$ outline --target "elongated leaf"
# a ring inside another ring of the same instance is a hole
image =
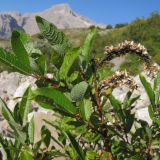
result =
[[[86,61],[89,61],[91,49],[92,49],[93,41],[96,35],[97,31],[97,30],[98,29],[95,28],[91,29],[91,30],[88,34],[85,41],[83,46],[82,49],[82,54],[85,58]]]
[[[19,103],[17,103],[14,108],[13,113],[14,120],[18,123],[22,125],[22,121],[19,109]]]
[[[23,62],[23,65],[31,69],[30,65],[29,56],[25,48],[24,47],[23,43],[21,41],[20,37],[20,33],[16,30],[15,29],[12,33],[11,41],[12,47],[13,50],[16,56],[19,61]]]
[[[62,65],[60,69],[60,73],[59,71],[60,77],[62,77],[64,79],[68,78],[67,77],[67,75],[71,67],[75,60],[78,56],[80,53],[80,49],[71,49],[73,50],[69,50],[69,52],[65,55]]]
[[[160,85],[160,73],[158,73],[157,76],[154,81],[154,90],[157,90]]]
[[[97,151],[95,151],[91,149],[92,150],[88,150],[86,154],[85,160],[95,160],[98,155],[99,154],[95,152]]]
[[[125,120],[126,118],[125,123],[125,132],[128,133],[131,129],[134,122],[134,114],[132,114],[131,115],[130,110],[126,110],[125,113]]]
[[[0,136],[0,148],[1,154],[0,155],[0,159],[4,160],[8,160],[7,153],[5,150],[4,140],[3,139],[1,134]],[[1,158],[1,156],[2,156],[2,157]]]
[[[37,152],[39,151],[42,143],[42,140],[39,141],[34,144],[34,151]]]
[[[70,141],[72,146],[75,150],[79,156],[80,159],[83,160],[84,160],[85,154],[83,151],[83,150],[79,144],[74,137],[75,136],[72,136],[70,132],[66,132],[60,128],[60,127],[55,125],[48,121],[44,120],[45,122],[53,127],[61,133],[61,135],[62,135]]]
[[[55,137],[51,136],[52,140],[62,148],[64,147]]]
[[[80,73],[77,71],[73,72],[68,78],[67,76],[67,80],[66,78],[67,82],[71,83],[71,82],[75,81],[78,77]]]
[[[21,117],[22,119],[23,125],[24,127],[27,123],[28,119],[28,115],[31,108],[31,91],[30,86],[25,92],[23,96],[19,106],[20,110]]]
[[[14,32],[18,32],[19,34],[19,38],[21,42],[21,45],[22,43],[29,56],[31,56],[33,54],[42,55],[42,53],[40,49],[36,48],[35,47],[33,43],[32,44],[30,35],[24,32],[20,31],[16,29],[14,29]],[[15,40],[15,36],[14,39],[12,40]]]
[[[111,93],[108,97],[110,101],[110,102],[114,109],[116,113],[120,119],[120,120],[124,122],[124,116],[122,111],[121,104]]]
[[[139,96],[135,96],[137,97],[131,98],[128,102],[128,107],[129,107],[141,97]]]
[[[36,100],[37,103],[43,108],[52,110],[61,114],[64,116],[74,117],[74,114],[71,114],[71,113],[67,111],[63,108],[56,105],[54,105],[54,106],[43,102],[40,100]]]
[[[111,103],[111,104],[114,108],[116,110],[120,110],[121,108],[121,103],[111,94],[109,95],[109,99]]]
[[[136,155],[134,156],[133,156],[129,159],[132,160],[142,160],[144,158],[141,156]]]
[[[131,91],[127,92],[127,93],[124,99],[123,104],[123,108],[127,108],[128,106],[129,101],[132,95],[132,92]]]
[[[50,44],[56,47],[55,50],[60,50],[60,51],[63,55],[64,53],[70,46],[69,42],[67,38],[64,34],[64,33],[57,29],[57,27],[53,24],[51,23],[39,16],[36,16],[36,21],[39,28],[44,37],[48,40]]]
[[[35,47],[33,43],[29,41],[28,43],[23,43],[24,46],[26,50],[30,57],[31,56],[36,58],[36,56],[38,56],[42,55],[42,53],[40,49],[36,48]]]
[[[143,85],[145,89],[150,100],[151,105],[152,103],[153,110],[155,110],[155,95],[153,90],[150,84],[145,78],[143,75],[140,75],[140,78],[141,82]]]
[[[80,159],[83,160],[85,159],[85,155],[82,148],[81,147],[74,137],[71,135],[72,134],[68,132],[67,135],[73,147],[76,151],[79,156]]]
[[[68,156],[63,153],[57,150],[55,151],[50,151],[48,152],[49,156],[54,158],[57,157],[66,157]]]
[[[23,64],[23,61],[19,61],[19,60],[13,53],[9,52],[8,52],[5,50],[1,48],[0,49],[0,60],[5,63],[12,67],[21,73],[28,75],[30,75],[32,72],[30,67]]]
[[[14,31],[18,32],[20,35],[20,39],[24,46],[26,44],[30,41],[31,38],[30,35],[24,32],[17,29],[14,29]]]
[[[131,98],[132,94],[132,93],[130,90],[126,95],[126,96],[123,102],[123,108],[125,108],[126,109],[131,107],[134,102],[138,100],[140,96],[137,96],[133,98]]]
[[[20,155],[20,160],[34,160],[33,156],[31,154],[28,150],[22,150],[21,154]]]
[[[38,61],[36,61],[40,71],[42,75],[46,74],[47,72],[47,64],[46,59],[44,55],[42,55],[36,60]]]
[[[41,129],[41,138],[47,148],[49,147],[51,139],[51,133],[44,125]]]
[[[92,102],[88,100],[83,100],[81,103],[80,108],[80,112],[83,118],[83,119],[88,121],[90,118],[92,111]]]
[[[15,132],[16,136],[18,136],[18,140],[19,139],[21,143],[24,143],[26,139],[26,134],[22,131],[22,127],[18,124],[16,123],[10,110],[6,105],[0,97],[0,105],[2,112],[2,114],[4,117],[8,122],[10,126]]]
[[[81,101],[83,98],[87,90],[88,86],[88,84],[84,81],[80,82],[80,83],[75,85],[71,91],[71,99],[74,101]]]
[[[34,117],[34,115],[29,123],[28,130],[28,134],[30,142],[32,145],[34,142],[34,138],[35,128]]]
[[[40,95],[43,96],[47,97],[53,100],[55,103],[56,104],[60,106],[70,113],[71,113],[75,114],[77,110],[76,108],[65,95],[61,92],[55,89],[51,88],[38,88],[37,90],[33,91],[33,94],[36,96]]]
[[[154,117],[154,111],[152,105],[149,105],[148,108],[149,115],[152,120]]]

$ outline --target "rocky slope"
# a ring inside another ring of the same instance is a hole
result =
[[[72,10],[68,4],[60,4],[52,7],[41,12],[36,13],[32,13],[21,15],[20,13],[16,12],[0,13],[0,38],[9,38],[11,34],[11,31],[15,28],[17,28],[26,32],[30,34],[35,34],[39,32],[38,28],[35,21],[35,16],[37,15],[41,16],[49,21],[53,23],[59,28],[88,28],[88,27],[93,25],[97,25],[101,27],[106,27],[103,25],[99,25],[85,17],[82,16]]]
[[[17,23],[17,21],[12,14],[6,13],[2,13],[4,14],[0,14],[0,38],[5,39],[6,39],[10,38],[12,30],[15,28],[19,29],[23,31],[25,30]]]

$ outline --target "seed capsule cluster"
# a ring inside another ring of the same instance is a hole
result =
[[[150,57],[148,53],[146,48],[143,45],[139,44],[136,43],[132,41],[127,41],[127,40],[122,43],[117,44],[119,45],[114,46],[110,45],[112,46],[106,46],[104,50],[104,54],[106,54],[106,57],[101,61],[99,65],[101,65],[109,61],[110,61],[116,57],[119,57],[127,54],[128,53],[132,52],[136,54],[144,60],[144,62],[149,63],[150,59]]]
[[[115,88],[119,87],[123,85],[128,85],[131,90],[136,89],[137,87],[137,86],[134,80],[132,80],[134,79],[130,77],[126,71],[116,71],[115,74],[114,74],[110,77],[108,77],[108,78],[101,81],[100,81],[99,85],[99,89],[100,93],[104,93],[102,92],[104,91],[111,88],[113,90]]]
[[[159,74],[160,72],[160,66],[158,64],[154,63],[152,66],[145,64],[144,69],[147,75],[151,77],[151,78],[155,78],[158,72]]]

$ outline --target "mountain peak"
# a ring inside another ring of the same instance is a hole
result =
[[[58,12],[61,11],[70,12],[71,11],[71,7],[68,5],[70,4],[64,3],[56,5],[55,5],[50,9],[54,9],[53,10]]]
[[[0,38],[2,37],[1,35],[3,35],[4,38],[5,36],[6,35],[10,35],[12,30],[16,27],[19,27],[26,32],[32,35],[33,34],[39,33],[39,29],[38,28],[35,20],[35,16],[38,15],[44,18],[54,24],[59,28],[87,28],[93,25],[102,27],[101,26],[96,24],[95,22],[85,17],[80,15],[72,10],[70,6],[67,4],[63,3],[61,4],[55,5],[50,8],[43,11],[42,12],[25,14],[23,16],[20,14],[16,12],[6,12],[8,16],[12,17],[12,24],[10,18],[7,19],[4,13],[1,13],[0,20],[0,32],[2,29],[2,32],[0,34]],[[6,27],[4,26],[9,26],[7,27],[8,29],[7,30],[5,29]]]

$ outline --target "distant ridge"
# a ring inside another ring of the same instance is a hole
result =
[[[20,13],[16,12],[6,12],[0,13],[0,38],[6,39],[10,38],[12,30],[15,28],[17,28],[30,34],[35,34],[39,32],[39,30],[36,24],[35,19],[35,15],[37,15],[41,16],[49,21],[53,23],[59,28],[87,28],[93,25],[99,26],[99,27],[103,28],[106,26],[104,25],[100,25],[93,21],[85,17],[80,15],[72,10],[68,4],[59,4],[52,7],[41,12],[35,13],[30,13],[22,15]]]

